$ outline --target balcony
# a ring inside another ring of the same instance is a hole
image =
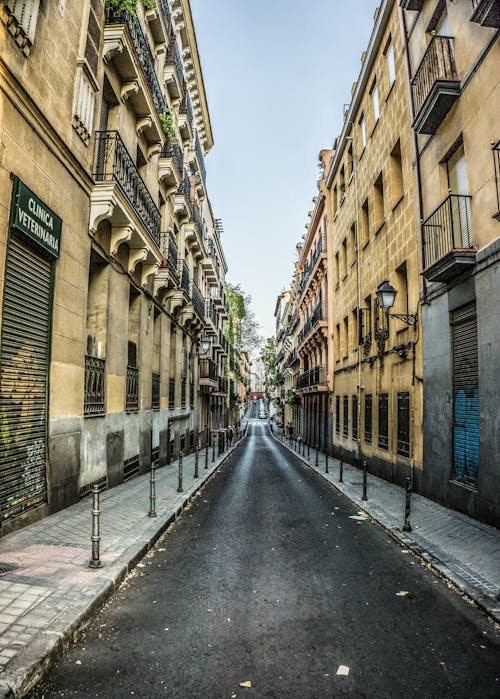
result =
[[[201,213],[197,204],[194,201],[191,205],[191,221],[184,223],[185,241],[197,261],[204,257],[203,224]]]
[[[191,300],[194,308],[199,317],[203,319],[205,315],[205,300],[198,287],[194,281],[193,281],[191,285]]]
[[[296,386],[297,390],[312,389],[316,392],[328,391],[327,378],[327,368],[318,366],[312,368],[298,376]]]
[[[184,76],[182,61],[176,39],[175,34],[171,34],[167,50],[164,77],[169,94],[172,99],[181,99],[183,94]]]
[[[123,224],[123,218],[131,218],[128,208],[140,225],[147,233],[150,241],[158,248],[160,241],[160,229],[161,215],[137,169],[134,161],[127,150],[117,131],[96,131],[95,147],[94,170],[93,176],[97,186],[92,196],[92,203],[101,208],[107,207],[114,213],[117,225]],[[125,201],[117,203],[116,190],[117,188]],[[140,247],[140,241],[132,240],[131,247]]]
[[[184,260],[181,260],[179,265],[180,287],[185,293],[186,295],[190,296],[190,278],[188,266]]]
[[[219,278],[219,263],[215,243],[211,238],[204,237],[204,247],[208,254],[202,259],[201,264],[208,282],[212,285],[218,286]]]
[[[164,183],[167,188],[178,188],[181,183],[184,172],[183,153],[177,143],[171,143],[167,138],[160,153],[158,165],[158,177],[159,181]]]
[[[499,0],[472,0],[473,13],[469,21],[471,21],[487,27],[500,28],[500,4]]]
[[[412,82],[415,116],[413,127],[418,134],[434,134],[441,124],[461,92],[461,84],[457,74],[454,56],[454,38],[434,35],[423,57]]]
[[[218,387],[217,366],[213,360],[209,358],[202,358],[199,362],[199,382],[200,386],[206,386],[211,387],[213,391],[216,391]]]
[[[174,212],[178,217],[192,219],[191,189],[190,176],[187,170],[184,170],[181,181],[174,196],[173,202]]]
[[[178,257],[178,248],[171,234],[166,232],[161,232],[160,247],[162,257],[158,271],[155,277],[155,296],[161,288],[167,291],[178,287],[179,280]]]
[[[475,265],[476,254],[473,248],[470,207],[471,196],[453,195],[448,196],[440,206],[424,221],[422,228],[424,277],[430,282],[448,282]]]
[[[205,299],[205,320],[207,321],[206,328],[206,334],[209,336],[214,336],[218,334],[219,315],[216,307],[212,299]]]
[[[314,331],[323,329],[327,327],[327,321],[326,308],[324,304],[320,302],[316,306],[311,315],[306,321],[298,336],[298,344],[300,345],[304,343]]]
[[[160,374],[154,372],[152,375],[152,410],[157,412],[160,408]]]
[[[184,84],[183,91],[183,96],[179,106],[178,125],[183,141],[190,141],[193,135],[193,120],[194,116],[190,99],[186,86]]]
[[[408,10],[419,11],[421,10],[424,3],[424,0],[401,0],[400,5],[403,9]]]
[[[168,404],[169,410],[171,410],[175,409],[175,378],[169,378],[169,395]]]
[[[155,70],[155,62],[147,40],[144,34],[138,19],[125,11],[108,8],[106,12],[106,22],[104,32],[104,44],[103,55],[105,63],[113,61],[122,81],[121,96],[122,100],[130,99],[135,111],[139,115],[149,115],[156,124],[148,123],[146,127],[146,134],[153,140],[161,140],[163,134],[157,115],[164,113],[165,109],[165,103],[160,85]],[[149,132],[155,125],[154,134]]]
[[[84,416],[89,417],[101,416],[105,414],[105,360],[95,357],[89,356],[85,356],[85,372],[84,407]]]

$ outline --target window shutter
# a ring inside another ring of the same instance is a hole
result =
[[[12,15],[30,43],[33,44],[35,34],[37,19],[39,8],[39,0],[11,0],[6,4]]]

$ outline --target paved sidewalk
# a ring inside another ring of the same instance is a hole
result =
[[[183,459],[183,493],[178,493],[178,461],[156,470],[156,518],[149,517],[149,474],[145,475],[100,494],[101,567],[97,569],[88,568],[91,555],[91,521],[92,499],[87,499],[21,530],[0,538],[0,697],[21,697],[32,682],[71,639],[82,622],[111,594],[127,573],[142,557],[183,508],[232,451],[228,450],[212,464],[212,451],[210,447],[207,470],[205,467],[205,450],[199,452],[199,478],[194,478],[194,454]]]
[[[364,512],[390,532],[404,547],[422,557],[430,566],[452,582],[470,597],[496,621],[500,623],[500,600],[497,596],[500,590],[500,531],[460,513],[451,510],[417,494],[411,495],[411,532],[403,532],[405,503],[405,492],[403,488],[369,474],[367,480],[367,501],[362,501],[362,470],[345,463],[343,467],[343,483],[339,483],[340,462],[332,457],[328,458],[328,473],[325,473],[325,454],[320,452],[316,466],[316,450],[310,449],[309,460],[303,456],[299,457],[332,485],[359,506],[360,511]],[[297,452],[285,444],[298,457]]]

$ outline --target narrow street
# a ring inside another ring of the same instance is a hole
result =
[[[271,437],[266,420],[251,420],[247,437],[200,495],[162,538],[82,634],[79,643],[70,649],[29,697],[202,697],[217,698],[245,697],[314,698],[318,697],[480,699],[500,696],[499,637],[486,618],[395,544],[378,525],[350,518],[358,514],[350,502],[330,488]],[[336,675],[340,665],[349,667],[348,676]],[[251,688],[239,686],[250,680]]]

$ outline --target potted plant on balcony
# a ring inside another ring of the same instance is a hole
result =
[[[166,107],[164,112],[159,115],[160,121],[164,132],[169,141],[172,145],[176,143],[176,138],[174,124],[174,118],[172,113],[170,109]]]
[[[105,6],[106,10],[113,10],[119,12],[126,12],[135,17],[137,13],[137,7],[139,0],[105,0]],[[155,0],[141,0],[145,10],[150,10],[155,8]]]

